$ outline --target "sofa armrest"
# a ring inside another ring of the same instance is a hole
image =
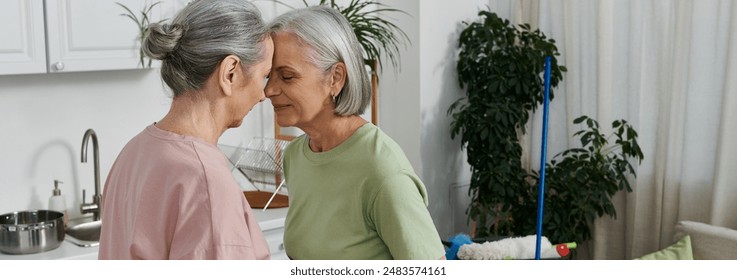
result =
[[[685,235],[690,235],[693,252],[693,257],[697,260],[701,259],[714,260],[720,259],[737,260],[737,230],[691,221],[680,221],[676,226],[676,241]]]

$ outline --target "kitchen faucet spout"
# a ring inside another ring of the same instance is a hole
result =
[[[92,139],[94,164],[94,184],[95,190],[92,203],[85,203],[85,192],[83,189],[83,201],[80,209],[82,214],[93,213],[93,220],[100,220],[100,215],[102,207],[101,200],[99,162],[99,149],[97,135],[93,129],[88,129],[85,133],[83,139],[81,151],[81,163],[87,163],[87,148],[90,137]]]

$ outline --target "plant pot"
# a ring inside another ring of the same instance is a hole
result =
[[[244,195],[252,208],[264,208],[271,197],[273,193],[261,191],[243,191]],[[272,201],[268,206],[269,209],[274,208],[283,208],[289,206],[288,201],[287,195],[277,194]]]

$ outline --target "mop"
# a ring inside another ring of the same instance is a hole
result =
[[[548,55],[545,60],[544,83],[544,103],[542,133],[541,159],[540,164],[540,182],[538,188],[538,202],[536,228],[536,235],[508,238],[496,241],[479,244],[473,242],[469,236],[464,234],[457,235],[449,240],[451,244],[446,252],[446,259],[466,259],[481,260],[504,259],[530,259],[533,257],[531,252],[534,244],[534,259],[539,260],[543,257],[546,258],[554,258],[565,257],[570,253],[570,249],[576,248],[575,242],[552,245],[548,239],[542,235],[542,226],[544,203],[546,150],[548,123],[551,69],[552,57]]]

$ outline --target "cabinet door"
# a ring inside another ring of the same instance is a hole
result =
[[[123,15],[128,12],[115,2],[121,3],[134,12],[140,20],[143,7],[156,1],[136,0],[46,0],[47,16],[47,45],[49,72],[85,71],[141,68],[140,62],[140,33],[137,23]],[[165,16],[171,16],[171,6],[166,1],[153,9],[151,13],[151,22],[157,22]]]
[[[284,227],[273,229],[263,231],[264,237],[268,245],[272,261],[273,260],[287,260],[289,259],[286,253],[285,248],[283,243]]]
[[[0,75],[8,74],[46,73],[46,62],[44,30],[43,5],[42,0],[5,0],[0,2]]]

